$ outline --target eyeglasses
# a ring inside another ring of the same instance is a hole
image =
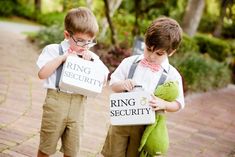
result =
[[[76,44],[78,46],[83,47],[87,47],[88,49],[92,47],[97,44],[96,40],[89,40],[87,41],[83,39],[79,39],[75,40],[73,36],[71,34],[71,37]]]

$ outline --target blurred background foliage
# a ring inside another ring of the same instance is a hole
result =
[[[93,11],[100,25],[100,32],[97,37],[98,43],[93,49],[101,58],[105,63],[110,68],[111,72],[118,66],[122,59],[133,54],[132,50],[135,37],[143,37],[146,29],[153,19],[162,16],[171,17],[178,21],[184,30],[183,39],[177,53],[170,58],[170,62],[179,70],[184,80],[185,89],[187,92],[204,91],[223,87],[232,82],[235,82],[235,0],[124,0],[33,0],[0,0],[0,13],[1,19],[19,17],[33,21],[39,24],[43,25],[43,29],[36,34],[31,34],[30,39],[38,44],[42,47],[51,43],[59,43],[63,38],[63,20],[67,11],[72,8],[82,6],[87,6]],[[108,23],[107,18],[111,19]]]

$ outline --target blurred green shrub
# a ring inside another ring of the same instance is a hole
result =
[[[109,69],[110,70],[110,74],[116,69],[123,59],[130,56],[131,54],[132,53],[130,48],[126,47],[126,44],[124,43],[120,43],[120,44],[114,47],[109,49],[109,50],[102,49],[102,44],[98,44],[95,48],[95,52],[97,52],[101,59],[104,63]],[[107,52],[104,52],[105,51]]]
[[[13,14],[15,4],[14,4],[13,0],[0,0],[0,15],[3,16],[9,16]]]
[[[133,27],[135,19],[133,15],[129,14],[129,13],[122,9],[121,9],[117,12],[116,11],[115,16],[113,16],[113,25],[115,26],[116,34],[118,41],[119,42],[123,42],[125,41],[128,46],[131,47],[133,39],[132,34]],[[102,25],[100,28],[101,29]],[[126,18],[123,18],[124,17]]]
[[[233,38],[234,40],[235,36],[235,22],[234,20],[232,24],[224,24],[224,26],[222,32],[222,36],[226,38]]]
[[[61,25],[57,24],[55,24],[49,27],[46,27],[39,31],[35,38],[36,38],[36,40],[40,43],[38,44],[42,47],[49,44],[56,43],[60,43],[64,38],[64,32],[63,34],[64,29],[62,25],[60,24]]]
[[[199,47],[201,53],[207,53],[213,58],[219,61],[224,61],[229,57],[231,56],[231,48],[229,44],[225,41],[217,38],[211,37],[207,35],[199,34],[198,34],[194,36],[194,38],[196,41]]]
[[[233,83],[235,83],[235,40],[228,40],[229,45],[230,43],[232,56],[229,61],[230,67],[233,73],[232,76]]]
[[[224,87],[225,86],[231,82],[231,72],[229,69],[227,64],[220,62],[217,61],[211,58],[210,57],[209,55],[205,54],[204,55],[196,53],[187,53],[183,55],[179,55],[171,59],[171,63],[178,69],[182,76],[184,81],[186,81],[184,83],[186,90],[191,92],[195,91],[199,92],[200,91],[207,91],[212,89]]]
[[[34,9],[32,6],[28,5],[18,4],[19,5],[15,6],[15,11],[14,9],[15,15],[26,18],[27,19],[36,20]]]
[[[45,25],[46,26],[50,26],[55,24],[62,25],[63,25],[65,14],[66,13],[58,12],[53,12],[49,13],[43,14],[38,14],[36,18],[37,18],[37,21],[41,24]]]
[[[200,23],[198,29],[198,31],[206,33],[211,32],[213,32],[215,28],[217,23],[217,18],[219,17],[206,14],[203,14],[202,19],[201,17]]]
[[[184,33],[183,36],[182,41],[179,48],[178,47],[177,53],[181,53],[194,52],[199,52],[199,48],[195,40],[187,35],[187,34]]]

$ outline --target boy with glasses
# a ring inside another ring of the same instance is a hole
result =
[[[63,63],[70,54],[76,54],[86,60],[90,60],[102,67],[101,71],[105,71],[104,79],[106,80],[109,72],[107,67],[103,63],[96,54],[88,50],[96,44],[95,37],[98,32],[98,25],[95,17],[89,9],[82,7],[74,9],[71,9],[67,14],[64,21],[65,30],[64,31],[64,35],[65,39],[59,44],[52,44],[45,47],[39,57],[37,63],[39,70],[38,74],[39,78],[45,80],[44,87],[47,88],[47,93],[45,101],[43,105],[43,113],[40,136],[40,142],[38,154],[38,157],[46,157],[55,153],[58,140],[61,139],[62,145],[61,150],[64,154],[64,157],[75,157],[79,154],[80,142],[80,138],[83,129],[84,107],[86,96],[74,93],[60,91],[56,85],[56,75],[58,67]],[[63,55],[59,54],[63,51]]]
[[[153,21],[151,25],[148,28],[145,34],[145,46],[143,55],[137,55],[129,57],[124,59],[113,73],[112,72],[110,83],[111,89],[116,92],[132,91],[136,85],[142,86],[141,90],[137,88],[134,91],[143,90],[149,93],[153,93],[159,81],[162,77],[163,73],[166,77],[165,81],[177,81],[179,84],[179,95],[176,100],[172,102],[168,102],[153,95],[152,94],[152,99],[149,103],[152,107],[154,111],[159,111],[163,110],[169,112],[175,112],[183,108],[184,108],[184,99],[182,83],[182,79],[179,73],[173,66],[169,64],[168,57],[174,54],[179,45],[181,41],[182,36],[182,32],[181,28],[177,22],[173,19],[164,17],[165,18],[159,18]],[[102,151],[103,157],[139,157],[138,149],[140,145],[140,141],[144,130],[145,130],[145,125],[133,125],[131,126],[110,126]],[[130,72],[134,64],[137,65],[134,73],[132,73],[132,77],[130,79],[129,76]]]

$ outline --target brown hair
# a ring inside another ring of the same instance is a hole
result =
[[[92,12],[87,8],[83,7],[78,7],[80,8],[75,8],[70,10],[67,14],[64,21],[65,30],[72,34],[79,33],[84,33],[89,35],[89,36],[93,37],[98,33],[99,27],[98,29],[98,24],[96,18]]]
[[[182,30],[178,22],[173,19],[165,17],[161,17],[153,21],[149,27],[148,28],[145,34],[145,43],[148,49],[150,49],[153,51],[155,51],[161,49],[165,51],[166,51],[167,54],[171,54],[171,52],[178,48],[179,45],[181,41],[182,35]]]

